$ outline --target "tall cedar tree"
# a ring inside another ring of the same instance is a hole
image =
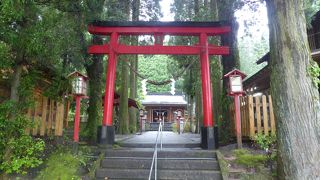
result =
[[[222,36],[221,40],[221,44],[224,45],[228,45],[230,48],[230,55],[226,56],[222,56],[222,63],[223,69],[222,73],[225,74],[232,70],[233,68],[237,68],[240,69],[240,60],[238,48],[237,34],[238,32],[238,25],[236,21],[236,19],[234,15],[235,10],[234,8],[234,4],[236,0],[217,0],[219,1],[218,5],[219,9],[219,19],[222,20],[228,21],[232,23],[232,30],[231,34],[226,35]],[[228,97],[226,92],[227,88],[227,80],[223,78],[223,82],[222,99],[224,103],[220,103],[222,104],[222,119],[220,127],[220,129],[225,129],[225,131],[219,131],[221,137],[225,137],[225,140],[228,140],[230,134],[227,132],[232,132],[228,129],[230,128],[231,120],[229,109],[230,98]]]
[[[120,109],[119,126],[119,133],[122,134],[126,134],[129,132],[129,128],[128,103],[128,85],[129,75],[128,70],[129,72],[128,65],[127,67],[128,61],[127,56],[118,56],[119,60],[120,62],[121,60],[121,78],[120,97],[120,104],[119,111]],[[121,2],[119,2],[119,3],[123,10],[123,20],[129,20],[130,14],[130,0],[125,0]]]
[[[137,111],[135,107],[131,107],[129,110],[129,128],[130,132],[134,132],[136,131],[137,123]],[[137,95],[137,77],[135,73],[131,69],[130,74],[130,98],[135,100]],[[140,0],[133,0],[132,3],[132,19],[133,21],[137,21],[139,20],[140,8]],[[138,57],[139,56],[135,55],[130,59],[130,64],[132,68],[136,71],[138,70]],[[136,37],[132,37],[132,44],[134,45],[138,45],[138,38]]]
[[[320,112],[319,93],[308,73],[308,69],[311,65],[312,61],[309,48],[306,30],[306,21],[304,11],[303,0],[266,0],[267,4],[270,33],[270,42],[271,64],[272,69],[271,78],[271,93],[273,97],[275,112],[275,116],[277,120],[277,129],[279,170],[278,174],[281,179],[318,179],[320,176],[319,172],[320,168],[320,152]]]
[[[87,110],[88,114],[88,119],[87,124],[85,130],[90,142],[96,142],[97,134],[97,127],[101,121],[102,120],[100,115],[101,110],[102,98],[102,90],[103,84],[102,86],[103,64],[103,60],[102,56],[95,55],[90,57],[86,56],[86,58],[92,60],[87,63],[86,62],[85,66],[89,80],[89,105]],[[101,19],[101,15],[103,11],[104,0],[88,0],[87,5],[86,14],[87,18],[85,22],[87,23],[91,21]],[[102,44],[102,39],[97,36],[93,36],[93,44]],[[84,49],[86,48],[86,44],[82,44]],[[81,36],[84,36],[83,32]],[[81,29],[81,22],[80,27]]]

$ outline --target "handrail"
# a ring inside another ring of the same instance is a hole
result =
[[[147,179],[151,180],[151,179],[153,168],[154,166],[155,172],[154,179],[156,180],[157,178],[157,159],[158,143],[158,138],[160,133],[160,150],[162,150],[162,122],[160,122],[156,138],[154,150],[152,161],[149,174],[149,178]]]

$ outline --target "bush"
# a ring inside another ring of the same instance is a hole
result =
[[[271,149],[275,148],[276,142],[276,137],[277,136],[273,135],[258,134],[254,137],[254,141],[259,147],[267,152],[273,150]]]
[[[269,135],[261,134],[257,134],[254,139],[255,144],[257,144],[261,149],[265,150],[267,157],[266,165],[269,166],[271,171],[273,171],[273,161],[275,161],[276,157],[276,137],[275,135]]]
[[[40,139],[34,139],[30,136],[25,134],[24,132],[27,127],[30,127],[30,122],[16,107],[14,103],[8,101],[1,104],[0,107],[0,163],[0,170],[5,172],[6,174],[17,173],[25,174],[27,169],[35,167],[42,163],[40,156],[44,149],[45,143]]]

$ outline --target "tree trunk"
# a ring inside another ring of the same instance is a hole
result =
[[[18,89],[20,85],[20,81],[23,68],[23,65],[19,64],[18,63],[15,67],[12,80],[11,89],[10,100],[14,102],[19,102],[19,94]]]
[[[226,56],[222,56],[223,74],[227,74],[227,73],[235,68],[241,69],[240,68],[240,59],[239,54],[237,37],[238,31],[238,24],[234,16],[234,13],[232,12],[229,13],[233,13],[229,15],[230,16],[226,15],[222,15],[222,17],[220,15],[220,19],[222,20],[227,20],[231,22],[232,24],[232,30],[231,35],[228,35],[222,36],[221,40],[221,44],[224,45],[228,45],[230,48],[230,55]],[[223,81],[223,87],[226,88],[227,88],[227,81],[225,78]],[[227,16],[227,17],[221,19],[223,16]],[[221,14],[223,11],[220,11]],[[226,12],[222,13],[224,14]]]
[[[234,16],[234,12],[233,5],[235,0],[218,0],[219,2],[219,19],[222,20],[230,21],[232,24],[232,30],[231,35],[222,36],[221,39],[221,44],[224,45],[228,45],[230,48],[230,55],[226,56],[222,56],[222,60],[221,58],[223,69],[222,74],[224,75],[230,71],[234,68],[240,68],[239,58],[239,54],[237,38],[238,30],[238,25]],[[230,102],[230,97],[228,97],[226,92],[227,90],[227,79],[223,79],[222,88],[222,97],[224,104],[222,104],[222,121],[219,128],[222,129],[230,129],[231,119],[229,109]],[[224,136],[230,136],[230,133],[226,133],[226,131],[219,131],[219,132],[224,134]],[[219,136],[223,137],[222,135]]]
[[[120,104],[119,109],[120,113],[119,120],[119,133],[121,134],[125,134],[129,133],[129,122],[128,95],[128,88],[129,72],[128,65],[127,67],[128,61],[127,56],[119,56],[119,61],[117,62],[121,62],[121,77],[120,98]],[[118,2],[123,11],[119,12],[119,16],[121,12],[123,16],[120,20],[130,20],[130,12],[131,8],[130,4],[130,0],[124,0]],[[128,43],[130,39],[126,37],[123,39]]]
[[[195,132],[200,133],[200,126],[204,125],[203,124],[203,119],[202,104],[202,95],[201,91],[197,90],[196,93],[196,124],[197,122],[196,127],[197,125],[196,130],[197,131]],[[201,87],[201,83],[200,86],[198,87]],[[200,78],[200,75],[199,76]]]
[[[190,97],[189,100],[190,105],[189,108],[189,114],[188,112],[190,119],[190,132],[192,132],[192,128],[193,118],[193,106],[194,102],[193,101],[194,97],[192,95],[188,96]]]
[[[119,128],[119,133],[122,134],[127,134],[129,131],[128,126],[129,126],[128,107],[128,68],[126,64],[127,63],[128,63],[127,59],[123,58],[125,59],[121,59],[121,78],[120,97],[120,107]]]
[[[210,62],[211,67],[211,71],[212,87],[213,91],[212,96],[213,107],[212,105],[213,111],[214,124],[215,126],[218,122],[220,118],[220,115],[222,115],[221,104],[222,86],[221,80],[222,76],[222,68],[220,60],[218,57],[215,57],[211,63]]]
[[[129,110],[129,128],[131,133],[132,133],[136,131],[137,121],[137,109],[135,107],[131,107]],[[137,85],[136,87],[137,79],[136,74],[132,71],[130,71],[130,98],[134,100],[136,100],[137,90]],[[135,69],[135,70],[137,69],[137,65],[138,57],[136,56],[130,60],[131,62],[131,67]]]
[[[197,17],[199,13],[199,7],[200,9],[199,4],[199,0],[194,0],[194,11],[195,17]]]
[[[103,65],[102,56],[92,56],[93,59],[91,64],[87,66],[86,67],[87,74],[89,79],[89,95],[90,99],[89,102],[89,106],[87,110],[88,114],[88,121],[86,127],[86,131],[90,142],[96,142],[97,134],[97,127],[99,123],[98,122],[101,118],[99,115],[101,111],[102,99],[102,85]],[[100,38],[94,37],[94,43],[97,44],[101,43],[102,39]]]
[[[137,110],[135,107],[131,107],[129,110],[129,128],[131,133],[135,132],[137,128]],[[137,77],[135,73],[131,70],[130,73],[130,98],[134,100],[136,99],[137,93]],[[140,12],[139,11],[140,4],[140,0],[133,0],[132,3],[132,20],[134,21],[138,21]],[[138,63],[138,56],[136,55],[134,55],[130,60],[131,67],[136,71],[137,71]],[[132,40],[132,45],[138,45],[138,41],[137,37],[133,37]]]
[[[304,179],[319,179],[320,175],[320,152],[320,114],[319,93],[315,85],[313,85],[310,75],[308,75],[308,69],[312,62],[306,31],[306,23],[303,4],[303,0],[268,0],[267,3],[269,22],[271,63],[272,70],[271,75],[271,90],[277,123],[278,154],[283,164],[283,172],[279,172],[280,178],[301,180]]]

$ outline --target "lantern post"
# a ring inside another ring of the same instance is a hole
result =
[[[244,94],[242,82],[243,80],[246,76],[244,73],[237,69],[235,69],[224,75],[224,78],[229,78],[228,95],[234,97],[234,101],[236,126],[236,132],[237,142],[238,148],[242,148],[242,142],[241,125],[240,106],[240,98],[238,98]]]
[[[180,119],[182,115],[182,114],[181,110],[178,110],[177,113],[177,128],[179,135],[180,133]]]
[[[140,134],[142,134],[142,119],[144,115],[144,110],[142,109],[141,108],[139,112],[140,118]]]
[[[72,79],[72,93],[76,101],[75,117],[74,122],[74,132],[73,136],[74,146],[73,145],[74,152],[77,152],[77,150],[79,139],[80,118],[81,99],[81,98],[86,97],[87,87],[87,81],[88,77],[84,75],[79,72],[76,71],[67,76]]]

